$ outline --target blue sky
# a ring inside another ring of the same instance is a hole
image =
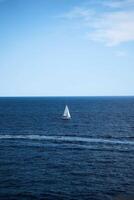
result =
[[[0,0],[0,96],[79,96],[130,95],[134,95],[134,58],[133,54],[134,50],[134,0],[82,0]]]

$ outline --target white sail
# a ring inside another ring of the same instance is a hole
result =
[[[66,104],[65,109],[63,115],[63,119],[70,119],[71,117],[69,110],[67,105]]]

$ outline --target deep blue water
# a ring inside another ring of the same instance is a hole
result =
[[[56,200],[99,200],[130,199],[134,199],[134,97],[74,97],[48,98],[0,98],[0,200],[10,199],[15,200],[39,199]],[[62,120],[61,116],[64,110],[65,104],[68,104],[72,117],[69,121]]]

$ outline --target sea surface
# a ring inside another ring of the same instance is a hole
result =
[[[44,200],[112,200],[134,200],[134,97],[56,97],[6,98],[0,98],[0,200]],[[66,104],[68,105],[72,118],[71,120],[62,120],[61,117]]]

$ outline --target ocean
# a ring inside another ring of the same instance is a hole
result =
[[[8,98],[4,97],[0,99],[0,200],[29,200],[33,199],[48,200],[122,200],[134,199],[134,97],[22,97],[16,97]],[[71,120],[62,120],[61,118],[66,104],[68,105],[72,118]]]

